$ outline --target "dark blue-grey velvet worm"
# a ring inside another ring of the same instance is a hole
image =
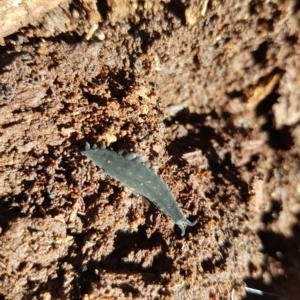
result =
[[[104,147],[98,148],[94,145],[92,149],[88,143],[87,143],[84,151],[81,152],[82,155],[87,157],[99,167],[103,169],[109,176],[124,184],[145,197],[152,202],[164,213],[172,219],[181,230],[181,236],[184,236],[185,232],[184,224],[191,226],[195,225],[198,221],[191,222],[185,217],[174,197],[168,187],[163,182],[161,179],[153,170],[149,169],[149,163],[141,164],[141,158],[132,153],[121,154],[121,152],[117,153]]]

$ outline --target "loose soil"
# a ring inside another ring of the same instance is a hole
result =
[[[299,220],[300,216],[300,8],[299,1],[201,0],[105,1],[88,0],[64,2],[17,32],[4,38],[0,53],[0,299],[263,299],[246,292],[247,287],[274,294],[270,299],[298,299],[300,292]],[[113,179],[80,154],[87,142],[144,155],[171,190],[185,214],[191,221],[198,220],[197,226],[187,228],[183,238],[174,223],[149,201]]]

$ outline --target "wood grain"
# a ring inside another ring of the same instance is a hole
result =
[[[31,22],[40,19],[44,14],[53,9],[65,0],[53,0],[49,1],[39,0],[0,0],[0,38],[5,37],[15,32],[21,28],[27,25]]]

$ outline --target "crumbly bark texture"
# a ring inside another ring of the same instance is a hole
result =
[[[0,295],[7,299],[205,299],[243,299],[246,286],[278,295],[280,299],[297,299],[300,292],[297,280],[299,276],[300,154],[300,41],[299,37],[300,7],[298,1],[202,0],[180,1],[65,1],[41,19],[5,38],[0,54]],[[186,217],[199,221],[197,225],[187,228],[184,238],[172,221],[144,198],[108,176],[80,154],[87,142],[111,146],[116,151],[134,152],[144,155],[172,192]]]

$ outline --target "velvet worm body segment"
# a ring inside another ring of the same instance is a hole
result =
[[[191,222],[185,217],[174,197],[168,187],[163,182],[159,176],[152,170],[150,169],[148,163],[142,165],[140,157],[136,157],[136,155],[132,153],[122,155],[111,150],[106,149],[105,147],[97,148],[96,147],[90,148],[90,145],[87,143],[84,151],[81,152],[82,155],[87,157],[99,167],[103,169],[109,176],[129,187],[149,200],[153,203],[164,213],[172,219],[181,230],[181,235],[184,236],[185,232],[184,224],[191,226],[195,225],[198,221]]]

